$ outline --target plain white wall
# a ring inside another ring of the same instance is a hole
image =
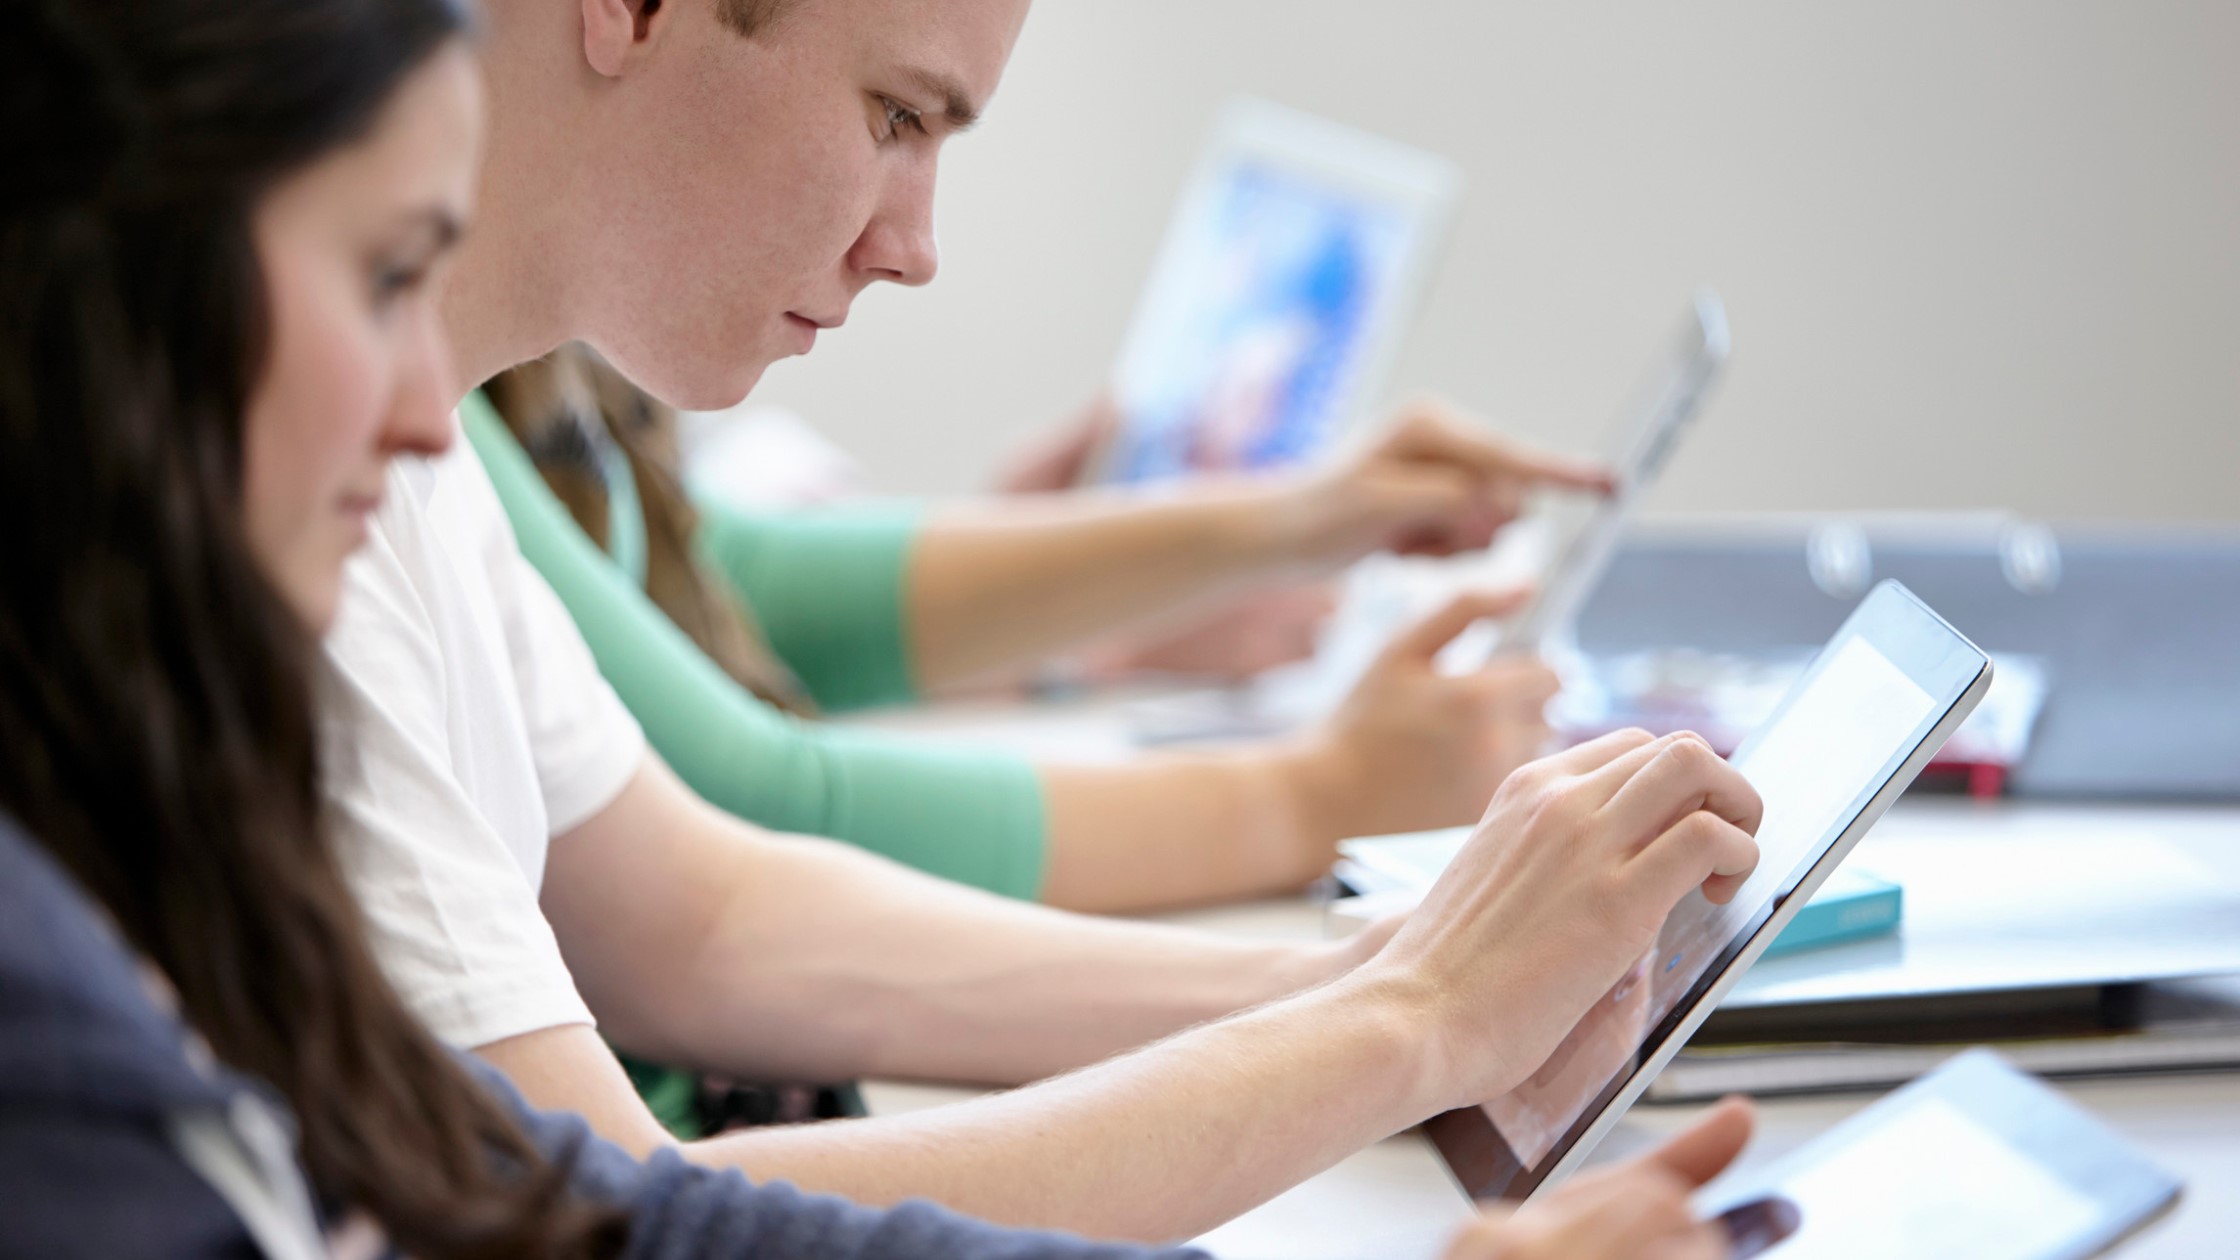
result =
[[[1214,109],[1231,92],[1259,94],[1452,155],[1470,181],[1444,266],[1396,367],[1394,389],[1435,388],[1542,440],[1590,443],[1697,281],[1724,291],[1737,351],[1725,388],[1657,496],[1659,510],[2002,507],[2053,518],[2240,520],[2240,3],[2109,0],[1494,4],[1462,0],[1041,0],[983,129],[948,146],[941,186],[942,275],[929,290],[874,290],[812,356],[775,367],[754,399],[794,408],[863,457],[883,485],[916,493],[977,486],[1008,446],[1072,408],[1107,372],[1179,185]]]

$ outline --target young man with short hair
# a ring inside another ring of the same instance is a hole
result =
[[[395,470],[330,643],[334,813],[389,973],[438,1033],[504,1069],[536,1104],[582,1112],[600,1132],[640,1151],[665,1141],[591,1022],[621,1047],[663,1061],[745,1075],[832,1079],[868,1074],[1015,1084],[1098,1064],[998,1098],[909,1117],[746,1133],[691,1145],[692,1156],[876,1203],[923,1195],[986,1218],[1116,1237],[1169,1238],[1205,1229],[1394,1130],[1516,1085],[1649,944],[1672,902],[1696,886],[1720,896],[1755,862],[1756,794],[1699,741],[1621,733],[1534,764],[1508,779],[1463,857],[1410,923],[1338,944],[1282,947],[1066,915],[945,884],[827,841],[767,834],[703,804],[650,755],[561,609],[515,549],[488,480],[466,449]],[[985,108],[1025,16],[1025,0],[491,0],[485,54],[493,116],[481,218],[445,293],[454,354],[470,382],[568,340],[586,340],[655,394],[688,407],[734,403],[774,358],[806,351],[869,284],[933,278],[932,190],[938,149]],[[1339,554],[1398,537],[1465,533],[1509,511],[1534,462],[1449,422],[1418,419],[1290,499],[1086,512],[1029,536],[999,527],[930,531],[915,562],[967,590],[1052,600],[1041,634],[1213,584],[1203,560],[1214,521],[1281,526],[1302,555]],[[1261,831],[1302,813],[1343,822],[1372,794],[1450,789],[1459,753],[1428,737],[1368,765],[1298,767],[1289,775],[1215,760],[1161,801],[1111,800],[1148,832],[1184,813]],[[1465,706],[1469,683],[1439,679],[1429,657],[1488,606],[1465,599],[1401,637],[1364,687],[1390,710]],[[1049,548],[1071,529],[1072,577]],[[944,625],[966,656],[969,620]]]

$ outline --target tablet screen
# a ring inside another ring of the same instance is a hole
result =
[[[2104,1212],[2099,1203],[1951,1103],[1927,1096],[1820,1160],[1798,1169],[1781,1183],[1780,1192],[1797,1206],[1804,1228],[1772,1252],[1784,1260],[1871,1255],[1960,1260],[2045,1256],[2098,1225]]]
[[[1492,1131],[1475,1137],[1467,1171],[1437,1126],[1433,1131],[1473,1194],[1512,1193],[1538,1185],[1553,1158],[1570,1149],[1730,967],[1745,947],[1930,735],[1985,668],[1981,655],[1893,584],[1871,596],[1733,761],[1764,798],[1757,868],[1726,905],[1716,905],[1692,890],[1668,917],[1654,947],[1593,1007],[1540,1068],[1517,1089],[1479,1108]]]
[[[1760,1167],[1731,1173],[1696,1195],[1697,1210],[1716,1215],[1727,1205],[1784,1200],[1792,1232],[1762,1253],[1783,1260],[1900,1255],[1918,1260],[2046,1260],[2094,1255],[2170,1207],[2180,1190],[2177,1182],[2083,1110],[1986,1050],[1957,1056],[1926,1076],[1857,1113],[1804,1146]]]
[[[1186,224],[1175,269],[1190,281],[1155,299],[1165,309],[1124,361],[1116,388],[1126,427],[1113,456],[1116,480],[1143,481],[1205,470],[1256,468],[1292,463],[1320,448],[1352,396],[1374,315],[1407,242],[1410,218],[1400,209],[1263,164],[1232,167],[1217,189],[1210,210]]]
[[[1457,193],[1460,175],[1446,160],[1376,136],[1249,98],[1225,109],[1178,206],[1116,368],[1114,391],[1121,422],[1102,458],[1104,478],[1124,483],[1163,480],[1198,471],[1250,469],[1296,463],[1325,447],[1379,382]]]

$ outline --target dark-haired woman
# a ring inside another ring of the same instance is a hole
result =
[[[0,90],[7,102],[0,188],[0,530],[0,839],[0,1256],[96,1257],[378,1254],[394,1247],[422,1257],[712,1254],[799,1257],[1121,1254],[1118,1249],[996,1230],[922,1206],[881,1213],[693,1169],[671,1156],[645,1167],[586,1137],[579,1122],[528,1115],[491,1075],[464,1067],[413,1022],[377,970],[322,830],[307,665],[394,454],[447,446],[453,387],[427,286],[469,214],[481,95],[455,0],[0,0]]]

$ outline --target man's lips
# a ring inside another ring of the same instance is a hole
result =
[[[837,328],[846,320],[845,312],[836,317],[821,317],[788,311],[785,317],[801,339],[799,353],[805,354],[813,350],[818,332],[824,329]]]

